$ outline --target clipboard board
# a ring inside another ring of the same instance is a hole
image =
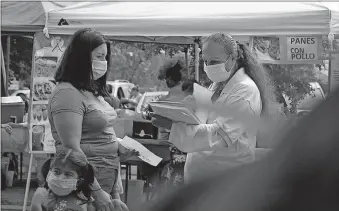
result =
[[[193,111],[184,104],[179,102],[160,101],[156,101],[154,102],[150,102],[150,105],[154,112],[155,113],[162,116],[177,122],[183,122],[187,124],[196,125],[201,123],[201,121],[196,115]]]

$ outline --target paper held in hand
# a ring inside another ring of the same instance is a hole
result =
[[[208,116],[209,112],[206,108],[202,108],[208,106],[206,107],[212,106],[212,100],[211,100],[213,93],[212,91],[196,83],[194,83],[194,89],[193,96],[195,99],[197,104],[197,108],[195,113],[196,115],[200,120],[200,122],[204,124],[207,123]],[[198,106],[201,105],[203,106]]]
[[[128,149],[133,150],[135,150],[139,152],[139,156],[138,157],[145,162],[148,163],[153,166],[157,166],[161,161],[163,159],[157,156],[137,141],[127,136],[126,136],[122,139],[117,138],[119,140],[121,145]]]

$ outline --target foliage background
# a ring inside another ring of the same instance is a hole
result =
[[[112,41],[112,61],[113,65],[109,71],[109,80],[125,79],[130,81],[135,84],[139,85],[142,91],[167,90],[164,82],[158,80],[159,69],[165,60],[177,57],[178,59],[185,60],[185,51],[188,50],[189,70],[184,76],[186,78],[194,78],[195,74],[195,67],[194,63],[195,53],[192,45],[172,45],[166,44],[144,43]],[[265,68],[269,71],[272,77],[278,91],[286,94],[292,102],[292,106],[296,106],[298,101],[308,94],[312,92],[309,82],[314,81],[319,81],[322,86],[327,86],[317,79],[316,75],[317,69],[315,65],[284,65],[264,64]],[[11,36],[10,67],[10,78],[22,81],[29,87],[30,81],[30,75],[32,64],[31,60],[32,56],[33,39],[31,37],[17,36]],[[199,52],[199,67],[200,83],[207,87],[211,82],[207,77],[203,69],[203,61]],[[4,52],[5,54],[7,49],[6,36],[2,36],[1,39]],[[329,43],[324,38],[323,45],[326,49],[329,49]],[[336,42],[334,48],[338,47]],[[202,47],[200,42],[200,48]],[[5,60],[8,58],[5,56]]]

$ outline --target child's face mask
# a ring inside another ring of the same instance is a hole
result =
[[[70,194],[71,192],[76,190],[77,186],[78,179],[73,179],[75,178],[69,179],[63,179],[59,178],[51,171],[48,172],[47,179],[46,178],[48,185],[49,189],[55,194],[59,196],[65,196]]]

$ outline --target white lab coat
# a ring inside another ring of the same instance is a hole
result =
[[[247,123],[242,120],[238,120],[230,115],[227,117],[216,114],[216,112],[209,112],[207,123],[198,125],[188,125],[184,123],[174,123],[171,129],[169,141],[171,142],[180,150],[188,153],[185,165],[185,183],[189,182],[197,177],[219,172],[236,166],[254,161],[254,151],[256,144],[256,136],[257,128],[249,127]],[[259,89],[254,82],[244,71],[244,69],[239,69],[236,73],[230,80],[223,90],[215,105],[221,105],[227,109],[227,107],[238,110],[243,115],[248,115],[249,118],[256,118],[260,119],[260,115],[262,106]],[[227,134],[226,137],[218,134],[217,130],[221,130]],[[226,140],[232,144],[227,147]]]

